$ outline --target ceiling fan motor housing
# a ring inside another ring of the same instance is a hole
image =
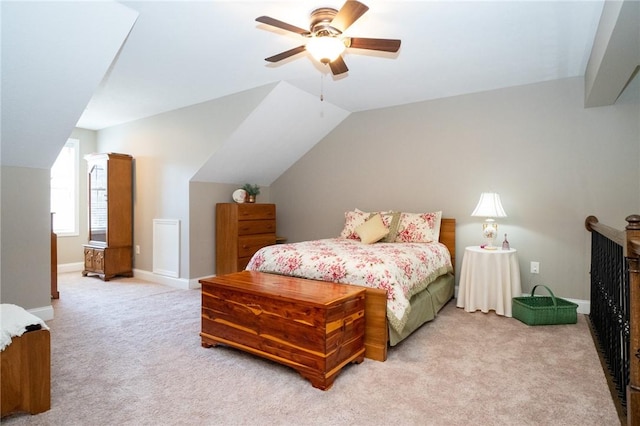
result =
[[[342,32],[330,25],[332,21],[338,12],[336,9],[330,8],[318,8],[311,13],[310,29],[311,33],[317,37],[326,36],[338,36]]]

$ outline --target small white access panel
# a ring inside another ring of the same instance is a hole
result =
[[[175,219],[153,219],[153,273],[170,277],[179,278],[180,258],[180,221]]]

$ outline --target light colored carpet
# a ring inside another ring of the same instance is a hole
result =
[[[200,344],[200,294],[198,290],[179,290],[134,279],[117,279],[105,283],[96,278],[82,278],[80,273],[59,274],[60,299],[53,302],[56,318],[49,322],[52,338],[52,406],[49,412],[34,416],[19,414],[2,420],[6,425],[246,425],[339,424],[458,425],[471,423],[489,425],[620,425],[584,315],[576,325],[529,327],[516,320],[483,313],[466,313],[450,302],[437,317],[391,351],[385,363],[368,360],[344,368],[329,391],[319,391],[292,369],[225,347],[204,349]]]

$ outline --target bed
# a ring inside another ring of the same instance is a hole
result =
[[[50,409],[50,334],[47,325],[39,318],[16,305],[10,304],[0,304],[0,363],[1,381],[0,400],[1,411],[0,418],[19,412],[27,412],[35,415]]]
[[[366,286],[365,327],[365,357],[382,361],[386,360],[388,346],[395,346],[411,334],[423,324],[432,320],[454,295],[455,237],[455,218],[441,218],[441,213],[362,212],[358,210],[345,213],[345,226],[340,237],[265,247],[256,252],[247,266],[248,270],[325,281]],[[380,235],[384,232],[379,224],[380,220],[387,231],[383,237],[362,231],[363,227],[369,226],[375,218]]]

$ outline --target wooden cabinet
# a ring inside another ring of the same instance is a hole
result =
[[[53,228],[53,217],[54,213],[51,213],[51,231],[50,235],[51,247],[51,266],[50,270],[51,280],[51,299],[59,299],[59,293],[57,283],[57,234],[54,233]]]
[[[262,247],[276,243],[276,206],[272,204],[256,204],[246,203],[242,204],[232,203],[218,203],[216,207],[216,274],[220,275],[240,271],[244,269],[253,255]]]
[[[364,342],[365,330],[365,287],[311,280],[250,271],[241,272],[199,280],[202,286],[202,323],[201,342],[204,347],[225,344],[294,368],[304,377],[310,380],[314,387],[325,390],[330,388],[342,367],[351,362],[359,363],[363,361],[365,352]]]
[[[133,276],[132,268],[133,220],[133,178],[132,157],[125,154],[108,153],[106,154],[92,154],[85,157],[88,163],[88,183],[89,243],[84,245],[84,266],[83,275],[96,274],[106,281],[118,275],[123,276]]]

